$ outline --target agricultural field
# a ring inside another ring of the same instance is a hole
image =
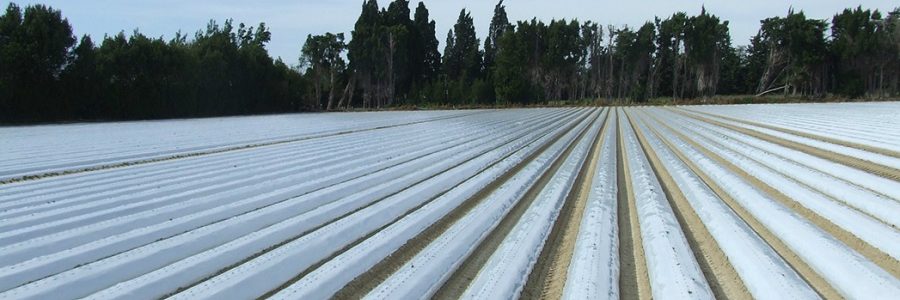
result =
[[[360,298],[375,299],[454,298],[489,299],[529,298],[784,299],[889,299],[900,294],[900,103],[591,108],[316,114],[0,128],[0,299],[266,299]]]

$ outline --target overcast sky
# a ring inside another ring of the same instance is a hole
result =
[[[171,38],[177,30],[191,34],[204,27],[210,18],[220,21],[229,18],[251,25],[266,22],[273,36],[268,48],[272,57],[282,57],[288,64],[294,64],[299,56],[299,51],[308,34],[320,34],[326,32],[345,32],[348,37],[360,12],[362,0],[151,0],[65,0],[23,1],[14,1],[21,6],[37,3],[43,3],[61,10],[78,35],[89,34],[98,42],[104,34],[114,34],[124,30],[128,35],[136,28],[146,35]],[[887,12],[898,6],[897,2],[888,0],[805,0],[797,1],[751,0],[707,1],[685,0],[506,0],[507,11],[512,22],[536,17],[543,20],[576,18],[581,21],[590,20],[604,24],[639,26],[655,16],[667,16],[679,10],[698,15],[703,4],[709,11],[730,22],[731,37],[736,45],[745,45],[758,29],[759,20],[769,17],[785,15],[790,6],[803,11],[811,18],[829,19],[843,8],[861,6]],[[437,24],[438,40],[443,44],[448,31],[455,22],[460,10],[466,8],[472,11],[479,37],[483,40],[496,2],[492,0],[424,0]],[[411,1],[411,9],[413,12],[418,1]],[[379,5],[386,6],[390,1],[380,0]],[[4,1],[4,10],[10,1]]]

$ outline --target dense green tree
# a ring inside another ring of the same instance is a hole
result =
[[[0,107],[5,120],[26,120],[47,117],[57,117],[65,112],[60,111],[63,105],[59,100],[58,78],[66,64],[69,50],[74,46],[76,41],[69,23],[59,11],[43,5],[34,5],[26,7],[23,12],[17,5],[10,3],[5,13],[0,19],[0,91]]]
[[[689,18],[684,12],[679,12],[664,20],[656,19],[656,25],[658,32],[656,43],[659,50],[654,65],[654,69],[651,88],[659,92],[654,92],[652,96],[661,95],[672,95],[673,98],[681,98],[684,94],[685,85],[687,75],[685,65],[685,59],[683,51],[684,47],[684,35],[685,29],[688,25]]]
[[[97,118],[101,117],[100,112],[102,105],[98,96],[103,93],[98,76],[96,47],[89,35],[84,35],[71,53],[69,59],[70,62],[61,75],[62,86],[62,90],[67,91],[68,96],[61,99],[66,102],[62,109],[74,114],[79,118]]]
[[[338,74],[344,71],[346,64],[342,56],[342,54],[346,46],[343,33],[334,34],[330,33],[315,36],[309,35],[302,50],[301,60],[310,65],[310,71],[314,77],[313,82],[317,106],[321,107],[320,102],[324,96],[323,90],[326,86],[328,90],[326,109],[329,110],[333,109],[336,90],[340,88],[337,85],[337,80]]]
[[[197,58],[198,72],[205,75],[198,78],[198,94],[211,96],[207,98],[198,98],[198,104],[205,109],[199,114],[208,115],[226,114],[238,110],[236,83],[231,79],[236,77],[241,70],[237,69],[237,64],[230,63],[237,60],[239,47],[235,40],[235,35],[232,21],[228,20],[221,26],[214,21],[210,21],[205,32],[198,32],[195,37],[195,46],[191,50]],[[105,41],[100,52],[108,45]],[[127,47],[127,43],[116,43]],[[126,49],[122,51],[127,55],[128,51]]]
[[[741,70],[746,76],[743,84],[745,93],[755,94],[758,93],[760,79],[765,71],[767,65],[769,50],[768,43],[764,42],[760,34],[757,34],[752,37],[744,55]]]
[[[438,50],[439,43],[436,37],[436,22],[430,19],[429,12],[423,2],[419,2],[414,14],[413,25],[413,39],[415,40],[411,46],[411,76],[410,93],[408,97],[413,103],[433,102],[441,98],[438,91],[438,79],[441,72],[441,54]]]
[[[727,21],[722,22],[719,18],[706,12],[704,7],[699,15],[690,18],[684,31],[685,53],[693,86],[694,95],[702,97],[710,97],[715,95],[719,80],[721,63],[724,52],[731,51],[729,30]]]
[[[302,100],[305,83],[300,74],[280,61],[273,61],[265,48],[272,36],[264,22],[253,28],[241,24],[235,28],[230,20],[221,25],[211,21],[205,31],[198,32],[192,40],[179,32],[170,41],[148,37],[135,30],[130,36],[123,33],[105,37],[98,46],[86,35],[76,44],[71,28],[60,12],[42,5],[27,6],[24,10],[12,3],[0,20],[0,65],[0,122],[17,122],[96,119],[140,119],[244,114],[295,111],[309,106]]]
[[[590,93],[599,92],[600,81],[598,68],[603,54],[602,35],[597,25],[590,22],[580,23],[576,21],[553,20],[548,24],[534,20],[527,22],[519,22],[517,27],[508,29],[512,34],[506,41],[498,44],[497,63],[492,73],[495,80],[495,90],[499,101],[504,102],[511,101],[510,93],[514,93],[530,102],[551,99],[568,100],[579,99]],[[502,82],[517,82],[518,87],[523,79],[527,82],[528,89],[505,89]],[[507,51],[503,46],[516,47]]]
[[[20,81],[23,74],[27,67],[19,58],[25,55],[24,51],[24,47],[21,43],[22,13],[20,7],[11,2],[2,16],[0,16],[0,116],[4,120],[11,120],[22,117],[22,105],[17,97],[17,92],[24,94],[16,87],[21,85]]]
[[[498,102],[502,104],[507,104],[519,102],[524,103],[529,103],[534,100],[531,90],[531,84],[527,76],[527,68],[528,54],[526,51],[527,45],[521,34],[517,34],[514,30],[508,30],[499,39],[497,45],[499,46],[496,55],[496,66],[494,69],[494,75],[495,90]]]
[[[229,20],[222,27],[211,21],[206,31],[197,33],[193,41],[179,33],[170,41],[148,37],[136,31],[129,36],[122,33],[104,39],[98,48],[87,36],[67,55],[67,66],[59,75],[59,84],[66,90],[58,97],[63,103],[58,107],[66,112],[64,119],[138,119],[241,114],[291,111],[303,106],[300,102],[298,90],[304,87],[297,73],[282,63],[273,61],[264,46],[272,38],[264,23],[255,28],[241,25],[235,29]]]
[[[864,95],[877,96],[884,96],[890,93],[890,87],[885,84],[885,79],[890,79],[890,67],[895,59],[897,51],[893,44],[892,37],[893,25],[887,20],[883,19],[880,12],[867,10],[858,7],[854,9],[847,9],[832,18],[832,28],[831,50],[836,62],[837,92],[853,97],[859,97]]]
[[[376,93],[377,86],[375,83],[379,75],[377,72],[381,55],[376,51],[380,49],[379,28],[381,22],[381,18],[377,1],[373,0],[363,1],[361,14],[356,23],[354,29],[351,34],[352,38],[348,45],[348,58],[350,63],[350,67],[354,72],[352,81],[359,83],[359,87],[363,90],[362,101],[363,108],[371,105]]]
[[[655,24],[648,22],[636,31],[626,27],[617,31],[615,42],[615,54],[618,67],[615,71],[617,75],[615,82],[616,94],[618,99],[630,99],[634,101],[643,101],[647,99],[647,92],[648,88],[647,84],[650,73],[650,67],[651,59],[655,50]]]
[[[888,97],[900,94],[900,6],[888,14],[888,16],[885,20],[885,26],[888,38],[883,50],[888,60],[887,62],[883,62],[884,68],[888,72],[884,74],[886,83],[883,85],[890,93]]]
[[[729,40],[720,44],[719,52],[722,55],[719,70],[719,78],[718,85],[716,89],[716,93],[725,95],[746,94],[751,91],[745,89],[746,75],[743,71],[745,55],[745,47],[734,48]]]
[[[412,56],[414,58],[415,82],[420,86],[426,85],[436,78],[440,70],[441,59],[441,55],[438,49],[439,44],[436,35],[435,27],[436,27],[435,21],[430,19],[429,12],[423,2],[419,2],[415,12],[414,25],[417,38],[417,44]]]
[[[388,9],[383,12],[385,23],[383,37],[386,59],[387,88],[387,101],[392,102],[397,98],[403,99],[408,98],[408,93],[418,70],[418,62],[413,59],[420,43],[415,27],[410,17],[409,0],[395,0],[389,4]]]
[[[479,77],[482,65],[482,59],[481,52],[479,48],[479,41],[476,34],[473,20],[470,13],[465,10],[462,10],[456,23],[453,28],[452,38],[454,43],[449,43],[444,54],[444,61],[449,62],[446,68],[446,73],[451,80],[470,82]]]
[[[476,100],[476,94],[473,89],[470,89],[475,80],[480,78],[482,67],[482,53],[479,47],[479,41],[476,35],[473,20],[470,13],[463,9],[460,13],[457,22],[448,34],[446,46],[443,55],[442,65],[445,79],[448,83],[449,89],[447,93],[454,103],[471,103]]]
[[[447,76],[451,76],[458,77],[458,73],[461,68],[462,63],[459,55],[456,55],[456,36],[453,30],[454,29],[450,29],[447,34],[445,41],[442,60],[442,75]]]
[[[546,74],[547,80],[544,87],[547,99],[570,99],[574,98],[578,87],[579,65],[584,54],[580,37],[581,27],[578,21],[554,20],[544,29],[545,46],[543,52],[542,69]]]
[[[826,22],[821,20],[807,19],[803,12],[795,13],[792,9],[786,17],[774,17],[763,20],[759,35],[768,50],[766,67],[760,79],[757,92],[763,93],[777,86],[783,86],[784,93],[821,96],[825,91],[825,77],[827,52],[824,34]]]
[[[585,22],[582,26],[581,40],[582,62],[578,64],[582,71],[582,92],[579,98],[599,98],[603,95],[602,91],[605,72],[603,72],[604,58],[606,50],[603,46],[603,27],[597,23],[591,22]]]
[[[493,66],[499,46],[498,46],[500,37],[507,31],[511,30],[513,25],[509,23],[508,17],[502,0],[495,6],[493,18],[491,20],[487,36],[485,40],[484,49],[484,62],[485,70],[489,70]]]
[[[656,50],[654,42],[655,38],[655,25],[651,22],[647,22],[639,28],[635,35],[635,39],[629,50],[629,60],[633,66],[631,77],[632,87],[629,93],[629,98],[634,100],[643,102],[648,99],[648,88],[647,84],[650,73],[651,63],[652,58]]]
[[[353,95],[354,83],[359,82],[362,93],[362,103],[364,107],[374,106],[379,107],[396,103],[405,103],[405,100],[422,96],[421,91],[425,90],[438,75],[436,69],[440,67],[440,55],[437,49],[438,44],[434,34],[435,23],[430,20],[428,11],[424,4],[420,2],[416,9],[414,20],[410,18],[409,0],[396,0],[390,3],[386,9],[380,11],[376,1],[371,0],[363,2],[363,9],[354,29],[348,49],[348,57],[350,61],[349,71],[353,74],[345,90],[346,94]]]
[[[393,0],[382,10],[375,0],[365,0],[348,44],[342,34],[309,35],[300,53],[308,68],[293,67],[271,57],[265,47],[272,37],[264,22],[255,27],[210,21],[206,28],[190,37],[179,32],[170,40],[145,36],[138,31],[105,37],[97,43],[87,35],[77,41],[63,13],[43,5],[20,7],[11,3],[0,18],[0,123],[90,119],[139,119],[229,115],[343,108],[351,106],[374,107],[409,104],[527,104],[590,98],[620,99],[638,101],[669,95],[676,99],[731,94],[774,92],[818,97],[830,92],[853,97],[881,98],[895,96],[900,90],[900,8],[885,15],[860,7],[844,10],[832,18],[830,39],[825,38],[826,21],[809,19],[801,12],[762,20],[759,31],[746,46],[733,46],[727,23],[704,9],[696,17],[680,13],[633,28],[602,27],[599,23],[558,20],[509,22],[503,1],[498,1],[482,48],[470,12],[462,10],[440,54],[434,24],[424,3],[419,2],[412,18],[408,0]],[[341,51],[348,50],[346,62]]]

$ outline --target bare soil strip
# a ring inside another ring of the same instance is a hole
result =
[[[836,139],[813,134],[809,133],[767,124],[746,120],[705,112],[690,110],[692,112],[724,119],[745,124],[761,127],[789,134],[817,140],[828,143],[840,145],[880,154],[897,158],[900,158],[900,152],[891,149],[887,149]]]
[[[704,224],[673,179],[671,175],[664,166],[642,131],[637,125],[634,118],[628,118],[636,132],[642,148],[647,155],[651,167],[656,175],[667,198],[674,209],[675,214],[693,252],[714,294],[717,299],[753,299],[751,295],[738,274]]]
[[[305,235],[326,226],[358,211],[375,204],[379,200],[362,207],[337,217],[327,222],[311,228],[305,231],[299,232],[294,236],[289,239],[273,245],[234,264],[230,265],[203,279],[178,288],[165,296],[168,297],[190,288],[240,265]],[[264,206],[257,207],[251,210],[225,218],[213,221],[207,224],[155,240],[157,242],[172,238],[192,231],[201,228],[214,225],[225,221],[273,206],[277,205],[286,201],[312,193],[314,191],[309,192],[289,198],[282,199]],[[322,187],[316,190],[326,189],[342,183],[350,181],[389,169],[408,162],[433,154],[435,152],[427,153],[375,170],[371,170],[367,173],[357,174],[353,177],[347,178],[345,180]],[[140,245],[133,248],[126,249],[114,254],[96,259],[90,263],[100,261],[116,255],[146,246],[147,245]],[[26,284],[56,275],[50,275],[45,277],[36,279],[24,284]],[[430,178],[438,175],[433,175],[428,178]]]
[[[774,188],[755,177],[748,174],[731,163],[726,164],[723,158],[717,156],[715,159],[739,175],[756,188],[768,194],[772,197],[810,221],[814,224],[864,256],[899,279],[900,277],[900,262],[889,255],[862,240],[855,235],[838,226],[832,222],[806,207]],[[697,147],[702,147],[691,141],[688,142]],[[704,148],[703,151],[709,151]]]
[[[502,242],[553,176],[571,154],[578,143],[586,134],[590,127],[588,124],[566,148],[566,149],[538,179],[515,205],[494,230],[478,245],[474,251],[450,277],[447,281],[436,293],[434,297],[440,299],[458,299],[464,292]]]
[[[651,299],[652,297],[648,271],[642,245],[642,240],[632,183],[630,179],[628,161],[625,156],[626,155],[623,129],[619,114],[624,114],[624,110],[618,109],[617,114],[618,129],[617,154],[618,166],[617,171],[618,193],[618,212],[620,271],[619,287],[620,299]]]
[[[386,199],[403,191],[399,190],[361,207],[337,217],[329,221],[301,232],[286,240],[282,241],[222,269],[202,279],[181,287],[176,290],[169,293],[165,297],[174,295],[191,288],[226,272],[267,253],[302,237],[367,208],[375,205],[385,199]],[[267,298],[297,281],[313,270],[356,245],[414,211],[420,208],[441,195],[438,195],[405,212],[402,216],[375,230],[342,248],[302,271],[296,276],[284,284],[260,297],[261,298]],[[413,186],[439,175],[452,169],[453,167],[444,170],[431,175],[410,185]],[[476,158],[482,154],[492,150],[485,150],[483,153],[476,155],[460,164]],[[262,209],[262,207],[254,210]],[[380,170],[372,172],[379,172]],[[225,219],[219,221],[225,221]]]
[[[762,238],[818,293],[826,299],[839,299],[843,298],[833,287],[808,265],[781,240],[754,217],[716,183],[710,176],[705,173],[689,158],[682,153],[667,139],[661,136],[661,140],[696,174],[712,189],[715,194],[739,216]],[[698,144],[670,126],[657,120],[659,124],[668,128],[681,139],[708,157],[721,164],[747,181],[750,176],[732,164]],[[769,191],[761,190],[768,193]]]
[[[315,134],[297,138],[278,140],[268,142],[247,144],[210,150],[176,154],[169,156],[146,159],[139,159],[123,162],[99,165],[87,167],[77,167],[70,170],[57,171],[20,176],[4,179],[0,179],[0,185],[26,181],[102,170],[113,169],[145,164],[209,155],[247,149],[264,147],[317,139],[378,130],[419,124],[473,115],[481,112],[470,113],[406,123],[382,126],[370,128],[342,131],[342,132],[323,134]]]
[[[560,132],[519,164],[501,176],[490,185],[481,190],[474,196],[433,224],[414,238],[408,241],[395,252],[352,281],[334,295],[334,299],[360,299],[389,277],[433,241],[439,237],[457,221],[468,213],[484,199],[526,166],[529,162],[533,160],[564,136],[566,132],[576,127],[585,118],[583,118]]]
[[[797,181],[797,176],[774,169],[768,166],[756,157],[749,156],[745,156],[747,159],[755,162],[774,173],[780,174],[788,178],[791,178],[797,184],[806,187],[806,188],[817,192],[823,196],[831,200],[842,204],[846,207],[859,213],[870,217],[874,220],[883,224],[889,227],[894,227],[893,225],[888,223],[881,219],[848,203],[843,199],[839,199],[803,182]],[[835,180],[840,180],[854,186],[872,193],[880,195],[888,199],[893,199],[889,197],[861,186],[856,183],[837,178]],[[708,139],[709,142],[726,149],[729,147],[715,139]],[[768,153],[775,156],[778,156],[771,153],[764,149],[748,145],[748,146]],[[691,134],[698,132],[688,128]]]
[[[534,267],[528,278],[524,289],[520,297],[526,299],[561,299],[564,290],[568,271],[570,265],[588,196],[592,188],[591,184],[598,164],[598,158],[607,127],[611,121],[608,113],[601,128],[587,157],[587,161],[582,165],[572,189],[567,196],[561,211]]]
[[[890,273],[894,276],[900,278],[900,263],[895,259],[886,253],[862,240],[855,235],[835,224],[826,218],[804,206],[776,189],[763,182],[757,178],[746,174],[747,180],[757,188],[764,191],[772,196],[786,206],[791,208],[848,246],[852,248]],[[841,201],[823,193],[818,192],[826,197],[840,203]],[[765,167],[775,172],[790,178],[789,174],[784,174],[770,168]],[[819,191],[802,183],[798,183],[814,191]],[[846,206],[863,214],[868,214],[858,210],[851,206]],[[722,146],[720,142],[712,141],[710,142]],[[892,227],[890,224],[880,222],[886,226]],[[881,221],[870,215],[875,221]],[[747,157],[751,160],[756,161],[753,157]]]
[[[890,179],[900,181],[900,170],[866,161],[858,158],[836,153],[787,140],[756,131],[728,124],[695,114],[686,111],[682,109],[670,109],[673,111],[684,116],[714,125],[749,135],[756,138],[826,159],[866,171],[870,173]]]

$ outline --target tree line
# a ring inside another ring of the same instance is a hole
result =
[[[394,0],[382,9],[376,0],[366,0],[348,40],[343,32],[309,36],[300,49],[300,62],[293,66],[271,58],[265,47],[272,37],[264,22],[255,27],[210,21],[206,29],[189,36],[179,32],[170,40],[148,37],[139,32],[106,36],[98,45],[87,35],[77,40],[61,12],[41,4],[22,8],[12,3],[0,18],[0,121],[15,122],[170,118],[423,105],[526,105],[568,100],[644,102],[656,98],[688,99],[730,95],[777,94],[813,98],[829,95],[874,98],[895,97],[900,90],[900,8],[887,14],[859,7],[838,12],[830,21],[807,18],[802,11],[762,20],[758,32],[746,46],[734,46],[727,21],[703,9],[697,16],[679,12],[664,18],[655,18],[638,27],[605,25],[593,21],[553,20],[547,23],[534,19],[511,23],[502,0],[496,5],[483,43],[477,36],[471,13],[463,8],[439,51],[438,32],[426,6],[420,1],[412,12],[409,0]]]
[[[307,88],[303,75],[280,60],[272,60],[265,47],[272,37],[264,22],[255,27],[240,24],[236,26],[229,20],[221,24],[211,20],[205,30],[199,31],[190,38],[179,32],[171,40],[149,37],[137,31],[126,37],[124,33],[106,37],[97,45],[89,35],[76,41],[69,23],[58,11],[43,5],[28,6],[24,10],[12,3],[0,18],[0,122],[38,122],[68,120],[126,120],[273,113],[309,109],[303,101]]]

